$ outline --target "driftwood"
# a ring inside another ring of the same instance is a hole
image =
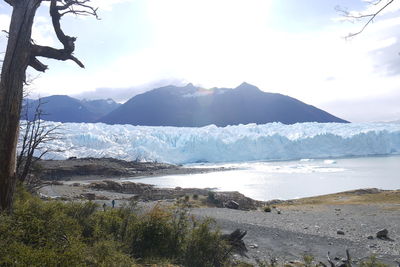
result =
[[[328,252],[327,257],[327,259],[331,267],[352,267],[350,254],[348,249],[346,249],[346,256],[347,256],[346,260],[343,261],[345,262],[335,263],[333,262],[330,257],[330,252]],[[319,264],[325,267],[328,267],[325,263],[321,262],[319,262]]]
[[[236,229],[236,230],[229,234],[225,234],[221,236],[222,239],[227,241],[227,242],[230,246],[230,251],[229,249],[228,253],[234,252],[244,257],[249,257],[245,254],[248,250],[243,240],[244,236],[248,233],[247,232],[240,229]]]

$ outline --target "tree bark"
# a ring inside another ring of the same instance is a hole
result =
[[[25,73],[31,57],[31,31],[36,10],[40,6],[41,0],[20,0],[16,1],[10,1],[13,5],[13,9],[9,32],[9,38],[2,68],[0,86],[0,211],[11,212],[16,182],[16,176],[15,172],[16,162],[16,149],[18,138],[20,112],[23,93],[23,83],[25,80]]]

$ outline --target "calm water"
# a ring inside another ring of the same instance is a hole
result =
[[[153,184],[162,187],[179,187],[215,188],[219,191],[238,191],[252,198],[260,200],[283,199],[289,199],[333,193],[354,189],[375,187],[382,189],[400,189],[400,156],[392,156],[388,157],[377,157],[349,158],[330,160],[312,160],[306,159],[298,161],[272,162],[251,162],[220,165],[197,165],[201,167],[217,167],[221,166],[238,168],[236,170],[201,174],[169,176],[137,179],[131,181]]]

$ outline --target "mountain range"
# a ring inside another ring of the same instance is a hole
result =
[[[133,97],[123,104],[118,104],[111,100],[80,100],[65,96],[52,96],[41,100],[48,103],[43,105],[46,115],[43,119],[48,120],[66,122],[101,122],[109,124],[130,124],[135,125],[160,126],[199,127],[212,124],[223,127],[228,125],[247,124],[252,123],[263,124],[271,122],[280,122],[286,124],[291,124],[299,122],[339,122],[344,123],[345,121],[313,106],[304,103],[294,98],[280,94],[263,92],[255,86],[247,83],[243,83],[235,88],[219,88],[205,89],[189,84],[183,87],[171,86],[161,87]]]
[[[50,121],[67,122],[75,122],[79,123],[84,122],[95,122],[121,105],[111,99],[101,100],[80,100],[64,95],[55,95],[34,100],[30,99],[25,99],[23,103],[25,108],[22,112],[22,118],[26,119],[26,114],[28,114],[28,120],[32,120],[39,104],[43,112],[41,119]],[[25,113],[25,109],[29,109],[27,113]]]

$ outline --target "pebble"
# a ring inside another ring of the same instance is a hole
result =
[[[252,249],[258,248],[258,245],[256,244],[251,244],[250,243],[249,248],[253,248]]]

